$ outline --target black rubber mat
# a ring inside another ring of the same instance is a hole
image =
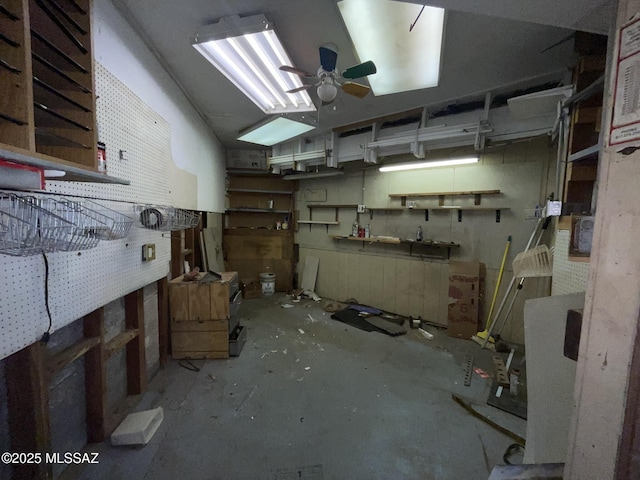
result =
[[[359,316],[358,312],[350,308],[346,308],[333,314],[331,318],[335,319],[359,329],[370,332],[374,331],[394,336],[399,334],[406,333],[405,329],[387,321],[379,317],[374,317],[364,318]],[[374,318],[377,319],[372,322],[370,321]]]

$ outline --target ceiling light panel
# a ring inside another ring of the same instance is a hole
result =
[[[277,117],[241,133],[237,140],[265,146],[272,146],[295,137],[299,135],[315,128],[315,127],[304,123],[295,121],[282,117]]]
[[[366,77],[375,96],[383,95],[438,86],[439,79],[445,10],[440,8],[425,6],[421,14],[422,5],[392,0],[344,0],[337,2],[340,12],[360,59],[373,60],[377,67],[379,74]],[[416,23],[410,32],[410,26]]]
[[[191,40],[193,47],[222,73],[266,114],[274,114],[315,111],[315,107],[306,89],[290,95],[286,91],[303,86],[300,76],[280,71],[279,66],[293,64],[273,29],[273,25],[262,15],[241,18],[238,16],[226,17],[214,24],[206,26],[199,30]]]

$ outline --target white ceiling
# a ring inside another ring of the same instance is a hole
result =
[[[311,120],[319,123],[320,133],[336,127],[424,106],[433,106],[477,97],[486,91],[501,92],[560,78],[574,62],[571,40],[548,50],[544,50],[566,38],[576,29],[605,34],[614,16],[615,0],[454,0],[431,0],[428,4],[447,8],[440,86],[434,88],[378,97],[372,95],[359,99],[343,94],[330,106],[321,107]],[[265,115],[210,64],[191,47],[190,38],[200,26],[218,21],[222,17],[235,14],[243,16],[261,13],[274,23],[276,30],[296,67],[313,72],[319,66],[318,47],[327,42],[334,42],[339,48],[338,69],[344,69],[359,62],[354,51],[334,0],[192,0],[185,2],[170,0],[114,0],[115,4],[141,33],[222,142],[228,147],[251,148],[251,144],[234,141],[238,132],[264,119]],[[313,88],[311,96],[317,101]]]

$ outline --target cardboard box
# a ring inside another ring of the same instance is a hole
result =
[[[246,299],[251,299],[262,298],[262,288],[260,282],[256,279],[250,279],[246,280],[242,281],[243,288],[242,286],[243,298]]]
[[[236,276],[236,272],[224,272],[223,279],[209,283],[198,283],[206,274],[201,272],[198,276],[198,281],[183,281],[183,275],[169,282],[169,296],[171,320],[178,321],[191,321],[221,319],[228,319],[230,315],[230,285]]]
[[[485,265],[478,262],[464,262],[450,261],[449,266],[448,335],[457,338],[469,339],[479,331],[479,319],[481,315],[481,301],[484,287]]]

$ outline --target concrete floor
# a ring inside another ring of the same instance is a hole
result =
[[[463,386],[465,355],[473,355],[475,364],[492,373],[490,354],[472,342],[448,338],[445,330],[425,327],[436,335],[433,341],[426,340],[415,329],[399,337],[361,331],[330,318],[316,303],[305,299],[294,308],[284,309],[279,306],[288,297],[278,293],[269,298],[243,301],[239,314],[249,333],[241,356],[227,360],[192,361],[201,371],[188,371],[172,360],[159,370],[134,410],[143,410],[162,406],[165,420],[149,443],[143,447],[111,447],[108,442],[87,447],[89,451],[99,452],[100,465],[88,465],[82,473],[68,471],[64,476],[89,480],[140,479],[274,480],[295,479],[331,480],[360,479],[486,480],[512,440],[469,414],[451,399],[452,392],[471,402],[477,410],[524,437],[526,422],[485,404],[491,382],[474,373],[470,387]]]

